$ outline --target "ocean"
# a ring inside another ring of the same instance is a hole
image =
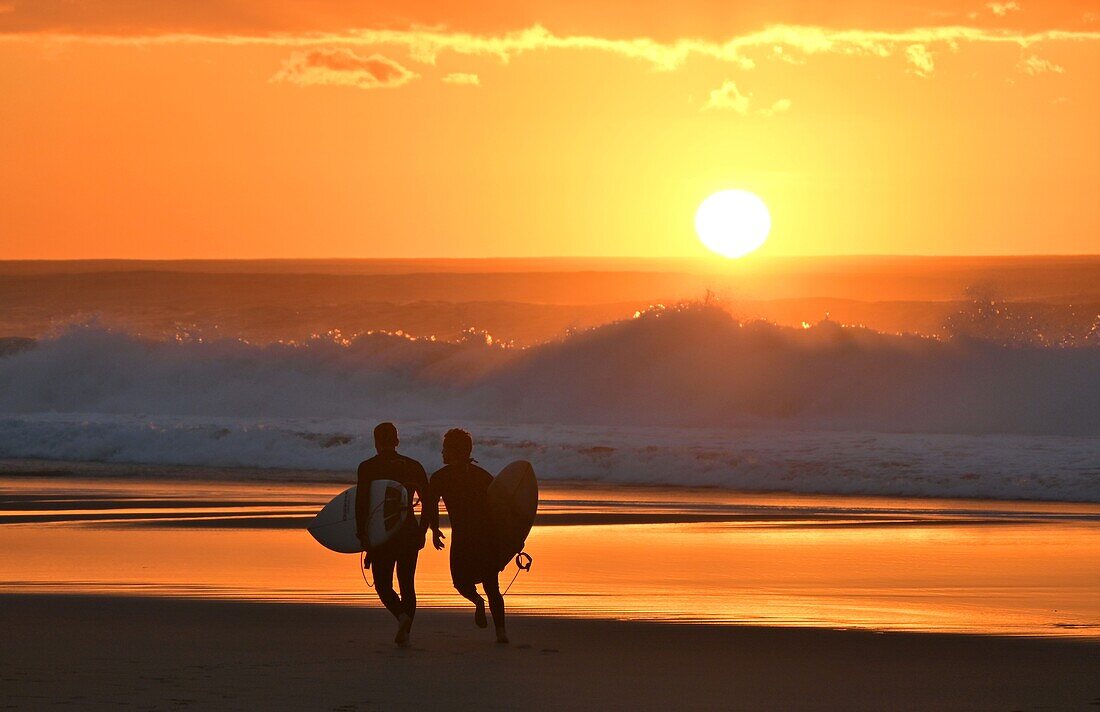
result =
[[[264,469],[277,479],[307,470],[316,478],[344,479],[372,451],[371,428],[381,420],[398,423],[404,451],[433,467],[443,431],[457,425],[473,432],[477,457],[490,471],[520,457],[534,462],[542,480],[713,487],[746,491],[1100,502],[1100,258],[790,258],[722,271],[710,263],[600,260],[0,263],[0,459],[233,468]]]

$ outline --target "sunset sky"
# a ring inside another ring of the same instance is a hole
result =
[[[715,191],[738,187],[758,193],[770,206],[774,229],[760,254],[1019,254],[1100,252],[1100,2],[930,0],[888,4],[872,0],[612,3],[601,0],[514,2],[391,2],[227,0],[0,0],[0,258],[384,257],[597,255],[702,256],[691,219],[699,202]]]

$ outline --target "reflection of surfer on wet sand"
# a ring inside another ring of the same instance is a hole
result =
[[[444,437],[442,455],[445,465],[431,476],[428,499],[424,503],[424,518],[432,523],[435,549],[444,549],[443,536],[438,526],[438,501],[442,499],[450,518],[451,532],[450,568],[454,586],[460,594],[475,605],[475,622],[478,627],[487,628],[485,601],[476,590],[476,584],[482,584],[494,623],[498,643],[507,643],[504,600],[498,582],[498,574],[521,549],[531,526],[537,504],[537,490],[533,472],[528,463],[514,463],[523,466],[510,476],[505,476],[513,466],[508,467],[496,482],[488,472],[476,465],[472,457],[472,437],[463,429],[451,429]]]

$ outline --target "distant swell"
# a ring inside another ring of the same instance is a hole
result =
[[[1100,499],[1097,470],[1100,452],[1100,348],[1007,347],[963,338],[946,342],[824,323],[806,330],[738,322],[719,309],[698,307],[654,312],[525,350],[499,348],[476,339],[457,344],[376,333],[346,343],[320,339],[297,345],[252,345],[241,342],[150,341],[95,327],[74,328],[58,337],[9,349],[0,358],[0,457],[46,457],[91,460],[345,469],[366,449],[360,437],[370,423],[383,419],[423,424],[424,453],[434,455],[438,428],[457,423],[497,434],[491,457],[541,456],[564,476],[658,482],[805,490],[932,494],[941,474],[956,485],[939,489],[976,496],[1043,496]],[[866,453],[853,433],[865,433],[877,444]],[[745,452],[744,441],[754,442],[755,454]]]

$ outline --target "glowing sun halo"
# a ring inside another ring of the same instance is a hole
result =
[[[709,249],[721,255],[731,258],[741,257],[754,251],[764,244],[771,227],[771,218],[767,206],[759,196],[745,190],[725,190],[712,194],[700,204],[695,216],[695,227],[700,240]]]

